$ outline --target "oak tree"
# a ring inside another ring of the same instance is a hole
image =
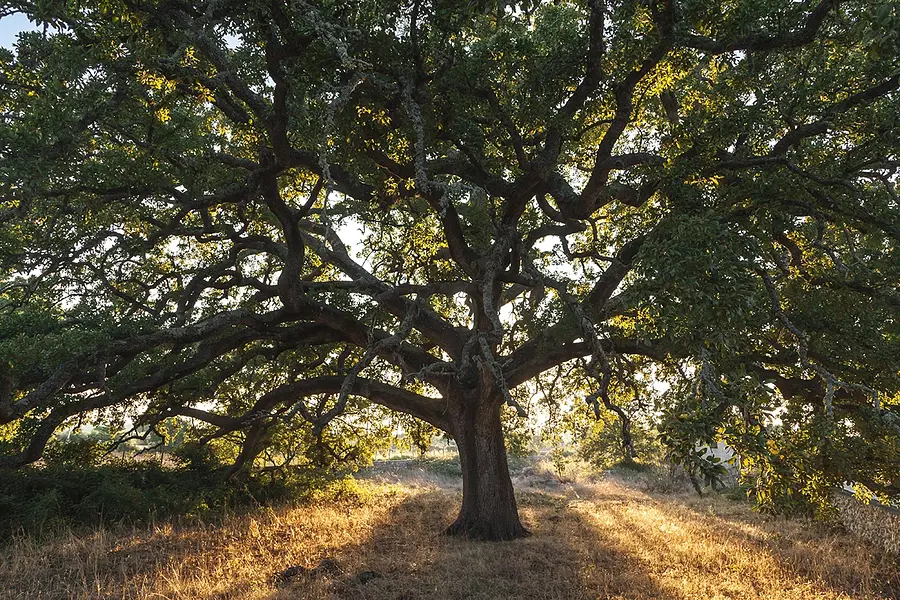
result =
[[[634,456],[630,419],[643,398],[653,399],[661,439],[692,473],[713,477],[719,467],[705,458],[702,446],[723,439],[738,450],[763,504],[818,499],[846,481],[889,499],[900,494],[900,289],[900,209],[897,189],[900,142],[900,12],[892,0],[522,0],[247,0],[114,0],[76,2],[4,1],[0,14],[24,12],[44,30],[21,34],[14,51],[0,52],[0,465],[12,468],[36,462],[56,430],[78,419],[128,407],[146,426],[180,415],[209,425],[205,439],[238,434],[242,442],[234,469],[253,464],[274,428],[303,422],[318,436],[349,411],[372,403],[413,417],[453,436],[463,469],[463,503],[449,534],[505,540],[523,536],[504,446],[503,414],[526,413],[532,398],[572,397],[597,414],[616,416],[623,457]]]

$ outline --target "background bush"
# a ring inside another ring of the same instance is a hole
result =
[[[153,462],[122,461],[96,466],[49,463],[45,466],[0,472],[0,539],[6,539],[17,533],[50,533],[62,527],[93,526],[99,524],[140,524],[166,518],[196,519],[217,517],[239,509],[275,502],[319,497],[331,489],[346,492],[334,481],[342,482],[340,476],[309,472],[281,473],[276,477],[263,473],[245,477],[238,481],[226,482],[220,469],[204,468],[205,463],[192,455],[193,467],[168,468]]]

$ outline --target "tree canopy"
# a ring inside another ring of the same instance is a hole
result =
[[[410,415],[455,438],[464,473],[463,506],[449,532],[501,540],[523,535],[506,462],[501,420],[507,412],[525,414],[535,399],[569,398],[618,419],[624,457],[634,456],[630,422],[639,408],[650,413],[672,457],[696,474],[712,478],[720,467],[704,457],[703,446],[720,439],[736,449],[764,507],[825,502],[830,491],[848,481],[884,498],[900,498],[900,214],[897,186],[900,163],[900,7],[890,0],[591,0],[540,2],[413,0],[117,0],[65,2],[5,1],[0,14],[24,12],[45,30],[21,34],[14,52],[0,50],[0,466],[16,467],[37,461],[56,430],[84,416],[131,411],[143,425],[182,415],[209,425],[203,439],[241,435],[236,469],[252,463],[275,426],[320,436],[349,412],[358,423],[372,404]]]

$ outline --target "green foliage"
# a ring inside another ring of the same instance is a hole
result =
[[[87,438],[77,438],[70,441],[62,441],[58,439],[52,442],[45,448],[43,458],[45,463],[52,467],[76,467],[87,468],[97,466],[106,453],[106,447],[96,440]]]
[[[446,477],[455,478],[462,478],[462,471],[459,459],[455,457],[453,458],[443,458],[425,459],[424,463],[424,467],[427,472]]]
[[[698,480],[708,486],[716,487],[720,485],[727,471],[720,458],[709,453],[709,448],[715,438],[706,430],[707,424],[686,413],[681,413],[676,416],[662,423],[659,436],[660,441],[668,448],[668,459],[677,464],[683,466],[693,481]]]
[[[765,512],[803,513],[826,517],[833,516],[835,509],[833,502],[835,490],[854,481],[859,490],[889,502],[890,495],[877,492],[895,481],[900,457],[900,430],[891,414],[870,415],[866,418],[835,420],[826,418],[820,411],[808,411],[794,404],[781,418],[781,423],[767,432],[765,445],[756,452],[748,452],[745,461],[745,480],[754,490],[758,507]],[[891,415],[885,422],[884,415]]]
[[[196,442],[189,442],[173,450],[172,454],[172,458],[179,466],[188,471],[202,473],[213,473],[221,470],[225,465],[223,458],[216,450],[215,446],[210,444],[200,444]]]
[[[53,439],[60,430],[91,420],[116,439],[130,421],[145,440],[179,452],[185,465],[210,475],[237,462],[274,484],[296,476],[324,479],[369,464],[375,452],[397,442],[423,452],[438,429],[459,434],[450,418],[484,405],[518,404],[549,423],[544,435],[561,478],[577,439],[581,456],[602,467],[616,464],[631,451],[618,442],[622,423],[631,420],[632,447],[643,461],[676,461],[698,482],[715,483],[726,469],[704,449],[722,441],[741,455],[740,469],[763,509],[827,512],[828,491],[850,480],[884,499],[898,499],[900,380],[898,145],[900,130],[897,1],[683,0],[663,2],[414,1],[189,3],[161,0],[152,3],[40,2],[19,7],[47,28],[21,35],[13,51],[0,51],[0,464],[19,466],[44,459],[52,469],[97,463],[100,446],[88,439],[65,445]],[[88,505],[107,507],[115,496],[152,512],[127,474],[98,486]],[[502,417],[510,454],[527,452],[532,425],[507,406]],[[41,511],[72,505],[64,491],[48,488]]]
[[[424,457],[425,453],[431,448],[432,440],[441,433],[437,428],[421,420],[409,415],[398,414],[393,417],[396,423],[400,428],[402,432],[399,440],[395,435],[394,444],[401,449],[414,449],[419,453],[420,457]]]
[[[247,492],[227,488],[219,478],[199,472],[166,470],[153,463],[134,463],[90,468],[71,465],[31,468],[16,472],[4,472],[0,482],[0,531],[4,537],[21,530],[31,531],[50,530],[61,525],[92,525],[102,521],[106,523],[129,522],[139,523],[170,516],[198,517],[254,500]]]
[[[116,461],[94,467],[75,464],[55,464],[12,472],[4,471],[0,480],[0,539],[24,531],[31,533],[50,532],[61,526],[91,526],[99,524],[143,524],[167,518],[192,520],[218,518],[230,512],[283,502],[320,502],[355,499],[361,506],[367,492],[351,479],[337,475],[299,471],[274,476],[270,473],[260,473],[242,479],[239,484],[224,481],[221,471],[208,457],[191,454],[194,466],[171,469],[150,461]]]
[[[610,411],[603,409],[598,419],[586,405],[577,405],[568,419],[567,427],[571,429],[579,457],[599,469],[609,469],[617,466],[627,468],[640,468],[663,465],[666,461],[666,450],[647,415],[634,414],[631,431],[636,458],[623,457],[621,424],[617,416]]]
[[[520,416],[517,411],[510,407],[505,407],[501,414],[503,424],[503,428],[507,453],[512,457],[520,458],[531,454],[534,450],[532,442],[535,434],[533,425],[527,417]]]

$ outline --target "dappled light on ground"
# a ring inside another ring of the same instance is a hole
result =
[[[311,506],[265,510],[212,524],[177,527],[165,524],[127,534],[101,530],[85,536],[65,535],[40,543],[30,538],[19,539],[0,553],[0,596],[14,598],[219,598],[280,600],[357,598],[374,600],[539,598],[544,599],[631,598],[892,598],[890,589],[900,589],[900,571],[894,559],[876,553],[849,535],[817,525],[782,519],[768,519],[750,512],[747,505],[723,498],[696,499],[686,495],[655,496],[611,479],[590,485],[562,485],[542,491],[531,488],[520,494],[522,518],[534,535],[508,544],[469,543],[436,534],[453,517],[460,491],[433,478],[426,481],[405,481],[403,485],[369,482],[360,486],[360,493]],[[298,576],[280,579],[275,575],[292,566],[305,567]],[[327,558],[330,569],[313,570]]]
[[[630,562],[643,564],[643,571],[663,591],[662,596],[677,598],[789,598],[890,597],[890,591],[900,580],[888,557],[880,556],[841,532],[829,532],[821,525],[782,519],[769,519],[750,513],[747,506],[719,498],[700,500],[682,496],[684,503],[636,494],[626,500],[606,500],[599,494],[570,504],[570,509],[590,523],[597,538],[591,541],[614,547]],[[605,491],[609,486],[598,486]]]

